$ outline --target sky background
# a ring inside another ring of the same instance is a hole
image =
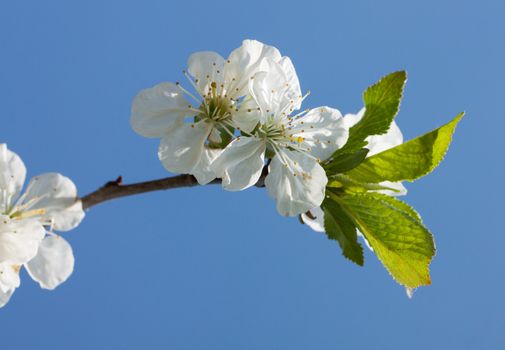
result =
[[[215,186],[160,192],[118,200],[92,208],[79,228],[64,235],[74,247],[76,262],[74,275],[54,292],[43,291],[23,271],[22,284],[6,307],[0,310],[1,349],[146,349],[157,348],[184,349],[503,349],[505,345],[503,190],[504,157],[505,1],[492,1],[256,1],[238,2],[190,1],[3,1],[0,5],[0,139],[21,156],[31,176],[55,170],[72,178],[83,195],[122,174],[127,183],[168,176],[156,157],[157,141],[140,137],[129,128],[130,102],[139,90],[163,81],[182,81],[186,59],[193,51],[214,50],[226,56],[246,38],[254,38],[275,46],[293,59],[304,91],[311,90],[306,107],[329,105],[346,112],[356,112],[362,107],[361,94],[366,87],[393,70],[407,69],[409,78],[397,121],[408,140],[445,123],[462,110],[466,111],[444,163],[433,173],[408,187],[406,201],[415,207],[435,236],[438,250],[431,267],[433,286],[419,289],[410,301],[374,256],[367,250],[363,269],[344,259],[336,243],[291,219],[279,216],[271,199],[260,188],[232,194]]]

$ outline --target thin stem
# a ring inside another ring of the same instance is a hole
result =
[[[123,185],[121,176],[114,181],[107,182],[105,185],[93,192],[81,198],[83,209],[88,209],[103,202],[127,196],[135,195],[154,191],[167,190],[171,189],[197,186],[198,182],[194,176],[185,174],[149,181],[131,184]],[[267,167],[265,165],[261,176],[255,186],[258,187],[264,187],[264,180],[268,173]],[[208,184],[221,184],[221,179],[216,179]]]

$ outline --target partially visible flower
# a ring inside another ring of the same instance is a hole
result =
[[[0,307],[4,306],[9,300],[12,294],[20,284],[19,275],[20,268],[24,266],[32,278],[39,283],[42,288],[53,289],[66,280],[73,271],[74,259],[70,245],[62,238],[54,233],[53,230],[67,231],[76,227],[84,217],[82,203],[78,200],[76,187],[71,180],[57,173],[47,173],[34,177],[28,185],[24,194],[20,195],[26,176],[26,168],[18,155],[8,149],[5,144],[0,144]]]
[[[386,134],[369,136],[366,140],[369,143],[365,147],[369,149],[368,157],[394,147],[403,143],[403,136],[401,131],[395,121],[393,121],[390,126],[390,127]],[[320,232],[325,232],[324,225],[324,211],[319,207],[310,209],[310,214],[305,213],[301,214],[303,222],[315,231]],[[392,190],[378,190],[378,192],[392,196],[402,196],[407,194],[407,190],[401,182],[392,182],[386,181],[379,184]],[[365,112],[365,108],[363,108],[356,114],[346,114],[343,118],[346,129],[349,129],[357,123],[363,118]],[[362,234],[359,230],[357,232],[364,240],[367,246],[372,250],[371,246],[370,246]]]
[[[328,157],[346,142],[348,134],[339,111],[328,107],[320,107],[293,115],[294,111],[300,106],[303,99],[296,74],[292,69],[286,71],[282,65],[272,60],[266,59],[269,67],[267,71],[258,73],[251,83],[251,93],[259,107],[258,116],[260,123],[253,133],[245,133],[230,143],[214,162],[211,167],[222,180],[224,188],[231,191],[242,190],[255,184],[260,177],[265,163],[265,158],[270,158],[269,171],[264,183],[269,194],[277,201],[277,210],[281,215],[290,216],[298,215],[320,204],[324,198],[327,177],[319,161]]]
[[[196,96],[177,83],[163,83],[142,91],[135,97],[132,107],[131,124],[133,129],[142,136],[161,139],[158,155],[165,168],[171,172],[193,174],[201,185],[213,180],[216,177],[209,166],[218,155],[223,147],[233,138],[236,129],[248,132],[252,131],[258,123],[252,111],[257,109],[257,105],[249,94],[248,85],[259,70],[265,70],[264,60],[268,58],[284,66],[287,70],[291,69],[294,75],[294,69],[288,57],[282,57],[278,49],[253,40],[245,40],[242,46],[233,51],[227,59],[214,52],[198,52],[191,55],[188,60],[188,69],[184,73],[196,92]]]

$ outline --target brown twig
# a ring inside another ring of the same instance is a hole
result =
[[[93,192],[81,198],[84,209],[88,209],[103,202],[122,197],[145,193],[155,191],[197,186],[198,183],[195,177],[191,175],[179,175],[150,181],[124,185],[122,183],[122,178],[120,175],[116,180],[107,182],[105,185]],[[267,166],[265,166],[259,179],[255,186],[258,187],[264,187],[264,180],[268,172]],[[216,179],[209,184],[221,184],[221,179]]]

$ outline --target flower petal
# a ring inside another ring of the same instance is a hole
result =
[[[384,194],[391,196],[402,196],[407,194],[407,190],[402,183],[403,182],[395,182],[385,181],[380,183],[379,184],[379,185],[393,189],[394,190],[377,190],[376,192]]]
[[[322,207],[317,207],[310,209],[311,218],[306,214],[308,213],[302,213],[301,215],[303,222],[313,230],[317,232],[325,232],[324,223],[324,211],[320,208]]]
[[[366,238],[359,229],[356,229],[357,236],[362,238],[361,239],[363,240],[370,251],[374,251],[374,250],[371,246]]]
[[[269,60],[265,60],[268,64],[268,70],[257,73],[254,79],[249,84],[250,92],[260,109],[261,113],[260,121],[265,124],[268,120],[286,118],[292,112],[300,96],[293,96],[292,92],[288,84],[286,75],[279,64]]]
[[[371,156],[373,155],[394,147],[403,143],[403,136],[401,131],[397,124],[393,121],[389,129],[386,134],[380,135],[369,136],[366,140],[368,143],[367,147],[370,151],[367,156]]]
[[[0,263],[0,293],[6,293],[11,290],[17,289],[20,285],[20,280],[19,273],[20,265],[14,265],[8,262],[3,262],[5,263]]]
[[[23,203],[28,203],[33,200],[37,202],[26,210],[32,210],[43,209],[44,213],[40,218],[45,222],[50,223],[54,229],[61,231],[67,231],[72,229],[79,225],[85,215],[83,210],[81,201],[78,199],[76,186],[70,179],[58,173],[45,173],[31,179],[28,188],[26,196]]]
[[[0,144],[0,213],[6,212],[19,195],[26,177],[26,168],[20,157],[15,153],[9,150],[6,144]]]
[[[212,129],[212,124],[205,122],[199,122],[197,123],[183,123],[168,132],[161,140],[158,153],[159,158],[165,168],[169,171],[175,173],[192,174],[193,170],[200,160],[204,149],[204,144]]]
[[[289,86],[289,91],[288,95],[294,98],[301,97],[302,93],[298,77],[296,71],[292,62],[289,57],[285,56],[280,59],[279,63],[286,77],[286,82]],[[299,109],[301,105],[301,99],[298,99],[298,103],[294,104],[294,109]]]
[[[340,112],[336,109],[324,106],[313,109],[302,117],[296,119],[291,123],[292,127],[291,131],[294,139],[302,140],[301,145],[303,149],[308,149],[312,155],[319,159],[324,160],[330,157],[335,151],[343,146],[347,142],[348,136],[348,129],[345,125],[344,120]]]
[[[41,223],[36,219],[31,218],[27,219],[11,219],[7,216],[0,215],[0,263],[7,262],[14,264],[23,264],[33,258],[36,254],[41,240],[44,238],[45,230]]]
[[[177,125],[182,122],[183,118],[196,114],[189,109],[190,104],[183,95],[181,89],[172,83],[164,82],[153,87],[143,90],[135,97],[132,105],[131,118],[130,120],[132,128],[139,134],[146,137],[155,138],[160,138]]]
[[[277,201],[277,209],[280,214],[286,216],[294,216],[304,213],[313,208],[320,206],[324,198],[326,185],[328,181],[324,170],[315,159],[297,151],[283,150],[282,153],[277,153],[273,159],[269,167],[269,173],[265,180],[265,184],[269,194],[273,198]]]
[[[401,131],[395,121],[393,121],[390,126],[390,127],[386,134],[369,136],[366,140],[369,144],[365,147],[370,150],[367,156],[368,157],[381,152],[390,148],[394,147],[403,143],[403,136]],[[362,119],[365,113],[366,108],[362,108],[357,114],[347,114],[343,117],[346,128],[350,128]]]
[[[0,308],[4,307],[9,301],[11,297],[15,290],[14,289],[7,292],[4,292],[0,291]]]
[[[343,118],[344,118],[345,126],[348,128],[350,128],[359,122],[363,117],[366,109],[363,107],[358,113],[354,114],[350,113],[346,114]]]
[[[232,110],[232,119],[234,126],[238,128],[238,129],[247,133],[251,133],[255,128],[260,120],[261,116],[261,112],[258,107],[257,102],[253,99],[249,99],[240,104],[240,108]]]
[[[232,85],[231,94],[236,97],[240,97],[248,94],[248,81],[256,75],[257,71],[264,70],[263,64],[265,57],[276,62],[282,59],[282,57],[278,49],[272,46],[269,46],[255,40],[244,40],[241,46],[233,51],[230,55],[224,68],[225,72],[224,76],[227,83]]]
[[[195,84],[201,96],[206,94],[211,83],[214,82],[219,85],[224,82],[224,67],[225,61],[223,57],[216,52],[208,51],[202,51],[191,54],[187,61],[189,75],[190,73],[195,79]]]
[[[195,177],[200,185],[205,185],[209,183],[216,178],[216,173],[212,170],[211,165],[213,162],[219,155],[222,151],[222,149],[212,149],[205,146],[200,160],[193,170],[192,173]]]
[[[14,265],[11,263],[7,262],[5,263],[0,263],[0,308],[6,305],[10,299],[15,290],[20,286],[20,280],[19,273],[20,265]]]
[[[74,268],[74,258],[71,246],[68,242],[61,237],[56,235],[50,235],[45,237],[40,246],[38,254],[34,258],[28,262],[25,266],[29,274],[34,280],[40,284],[41,288],[52,290],[68,279],[72,273]]]
[[[324,212],[319,206],[310,210],[311,215],[315,218],[311,218],[305,214],[306,213],[301,214],[303,222],[307,225],[313,230],[317,232],[325,232],[324,225]],[[360,231],[356,229],[357,236],[362,238],[368,248],[372,251],[374,250],[370,245],[368,241]]]
[[[266,146],[264,141],[253,137],[240,137],[231,142],[224,150],[214,162],[212,166],[217,176],[222,178],[222,184],[225,189],[231,191],[237,191],[245,189],[254,185],[260,177],[264,164],[264,159]]]

